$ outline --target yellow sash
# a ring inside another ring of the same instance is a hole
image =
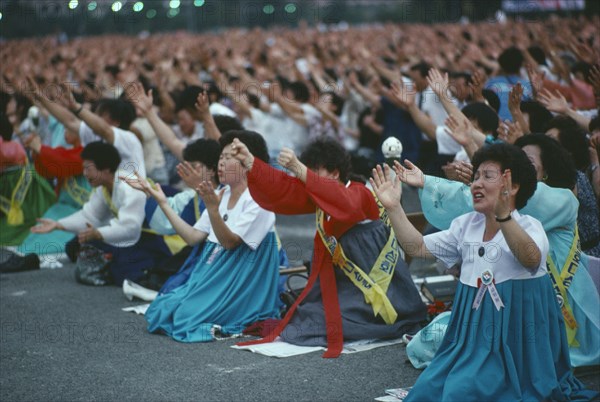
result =
[[[33,173],[28,164],[22,168],[21,175],[12,193],[10,200],[3,196],[0,196],[0,208],[7,216],[7,223],[11,226],[16,226],[24,224],[24,215],[21,206],[32,182],[33,178]]]
[[[568,256],[559,274],[556,265],[550,256],[547,257],[547,265],[551,279],[553,283],[554,289],[558,299],[566,325],[567,336],[569,345],[577,348],[579,344],[575,337],[578,326],[573,314],[572,309],[568,301],[567,290],[571,284],[574,276],[579,266],[581,256],[580,241],[577,227],[576,225],[574,239]]]
[[[76,177],[71,177],[65,182],[64,187],[69,195],[75,202],[81,206],[87,202],[90,195],[90,191],[83,187],[78,184]]]
[[[344,252],[340,243],[332,236],[326,236],[323,226],[324,218],[324,213],[321,209],[317,209],[316,214],[316,224],[319,235],[332,256],[333,264],[342,270],[345,274],[352,282],[363,294],[367,303],[371,304],[375,315],[379,314],[387,324],[393,324],[397,318],[397,313],[386,294],[393,275],[396,264],[401,254],[400,249],[392,230],[387,242],[381,251],[368,276],[363,270],[345,256]],[[384,208],[380,208],[380,213],[383,209]]]
[[[185,241],[177,234],[169,235],[160,235],[155,231],[151,229],[147,228],[142,228],[142,231],[148,233],[156,235],[162,236],[165,243],[171,253],[175,254],[185,247],[186,245]],[[112,198],[108,191],[106,187],[102,187],[102,192],[105,200],[111,211],[116,218],[118,218],[118,210],[112,202]]]

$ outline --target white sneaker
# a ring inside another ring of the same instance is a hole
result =
[[[126,298],[130,301],[135,297],[145,301],[153,301],[157,296],[159,292],[149,289],[145,288],[127,279],[123,280],[123,292]]]

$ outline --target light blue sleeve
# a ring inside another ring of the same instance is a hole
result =
[[[426,175],[423,189],[419,189],[419,194],[422,210],[428,222],[435,227],[441,230],[448,229],[453,219],[466,213],[473,211],[472,199],[469,187],[461,183],[433,176]]]
[[[161,234],[166,235],[174,234],[176,233],[170,222],[164,213],[161,208],[157,207],[152,216],[148,218],[150,228]],[[180,216],[184,209],[190,201],[195,196],[195,191],[191,190],[187,190],[179,193],[172,197],[168,197],[168,205]]]
[[[573,192],[567,189],[550,187],[542,182],[538,182],[536,190],[532,197],[528,201],[525,207],[520,210],[520,213],[532,216],[541,222],[544,228],[547,233],[558,228],[567,228],[572,229],[576,221],[579,205],[579,203]]]

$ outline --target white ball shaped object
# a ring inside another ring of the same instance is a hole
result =
[[[400,158],[402,153],[403,147],[401,141],[395,137],[389,137],[383,142],[382,147],[382,153],[386,159],[393,158]]]

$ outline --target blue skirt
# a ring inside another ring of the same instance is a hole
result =
[[[186,282],[158,296],[150,306],[145,314],[149,332],[162,332],[181,342],[206,342],[214,339],[213,332],[215,327],[219,327],[220,333],[229,335],[241,333],[250,323],[276,317],[279,315],[277,289],[279,260],[276,241],[274,233],[269,233],[255,251],[243,244],[232,250],[227,250],[215,243],[207,242],[199,255],[194,251],[184,265],[195,264]]]
[[[585,390],[582,384],[572,375],[564,323],[549,276],[525,280],[509,280],[496,286],[505,306],[498,312],[487,292],[478,310],[472,309],[472,303],[479,289],[459,283],[447,332],[437,353],[429,366],[420,376],[405,401],[538,401],[546,399],[559,401],[588,400],[595,396],[595,392]]]

